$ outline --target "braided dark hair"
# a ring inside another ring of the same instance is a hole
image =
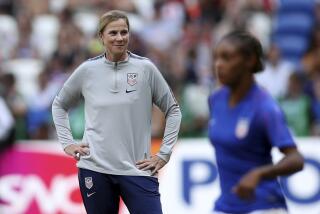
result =
[[[238,49],[243,55],[248,57],[255,56],[257,60],[257,62],[253,69],[252,73],[257,73],[263,70],[264,69],[263,56],[263,51],[262,46],[258,39],[248,32],[244,31],[234,31],[222,37],[224,41],[225,40],[231,41],[237,45]]]

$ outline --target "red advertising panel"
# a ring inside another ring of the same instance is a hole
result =
[[[85,213],[82,203],[77,181],[77,169],[75,166],[75,160],[64,155],[58,144],[45,142],[39,143],[18,144],[0,155],[0,213],[24,213],[28,214],[45,213]]]
[[[60,145],[56,142],[40,141],[42,142],[29,142],[17,143],[15,146],[0,154],[0,214],[78,214],[85,213],[79,189],[78,182],[76,163],[74,159],[64,154]],[[155,142],[152,149],[154,153],[159,146],[159,142]]]

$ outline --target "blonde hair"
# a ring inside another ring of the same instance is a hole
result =
[[[130,28],[129,21],[127,16],[123,11],[117,10],[112,10],[107,12],[100,17],[99,24],[98,33],[101,34],[106,26],[110,23],[114,21],[116,21],[120,19],[124,19],[128,27],[128,30],[130,30]]]

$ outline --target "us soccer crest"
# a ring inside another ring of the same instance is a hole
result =
[[[247,136],[249,129],[249,127],[250,123],[248,118],[240,118],[237,123],[236,127],[235,134],[238,139],[242,139]]]
[[[93,185],[92,177],[85,177],[85,186],[89,189],[91,189]]]
[[[136,73],[127,73],[127,83],[131,86],[135,85],[137,82],[137,78],[138,74]]]

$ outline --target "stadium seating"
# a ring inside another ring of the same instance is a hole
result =
[[[6,62],[2,65],[3,70],[6,72],[14,74],[17,80],[17,85],[19,93],[23,95],[23,97],[27,98],[34,95],[37,92],[38,88],[38,82],[37,84],[39,74],[42,70],[44,65],[42,61],[40,60],[23,58],[25,59],[18,59],[10,60]]]
[[[73,20],[76,25],[82,30],[87,38],[93,37],[95,36],[97,32],[97,27],[95,26],[98,26],[99,18],[96,14],[88,12],[78,12],[73,16]]]
[[[314,14],[313,9],[315,4],[314,0],[280,0],[276,15],[274,21],[272,37],[273,42],[277,44],[280,49],[282,53],[283,58],[292,62],[298,65],[301,58],[307,49],[309,44],[308,43],[314,22]]]
[[[0,14],[0,59],[7,59],[12,51],[13,51],[17,44],[19,39],[19,36],[17,22],[13,16]]]
[[[57,16],[47,14],[43,14],[43,15],[36,16],[32,23],[32,40],[38,51],[41,57],[46,58],[50,57],[57,45],[57,36],[60,29],[60,24],[59,20]]]

